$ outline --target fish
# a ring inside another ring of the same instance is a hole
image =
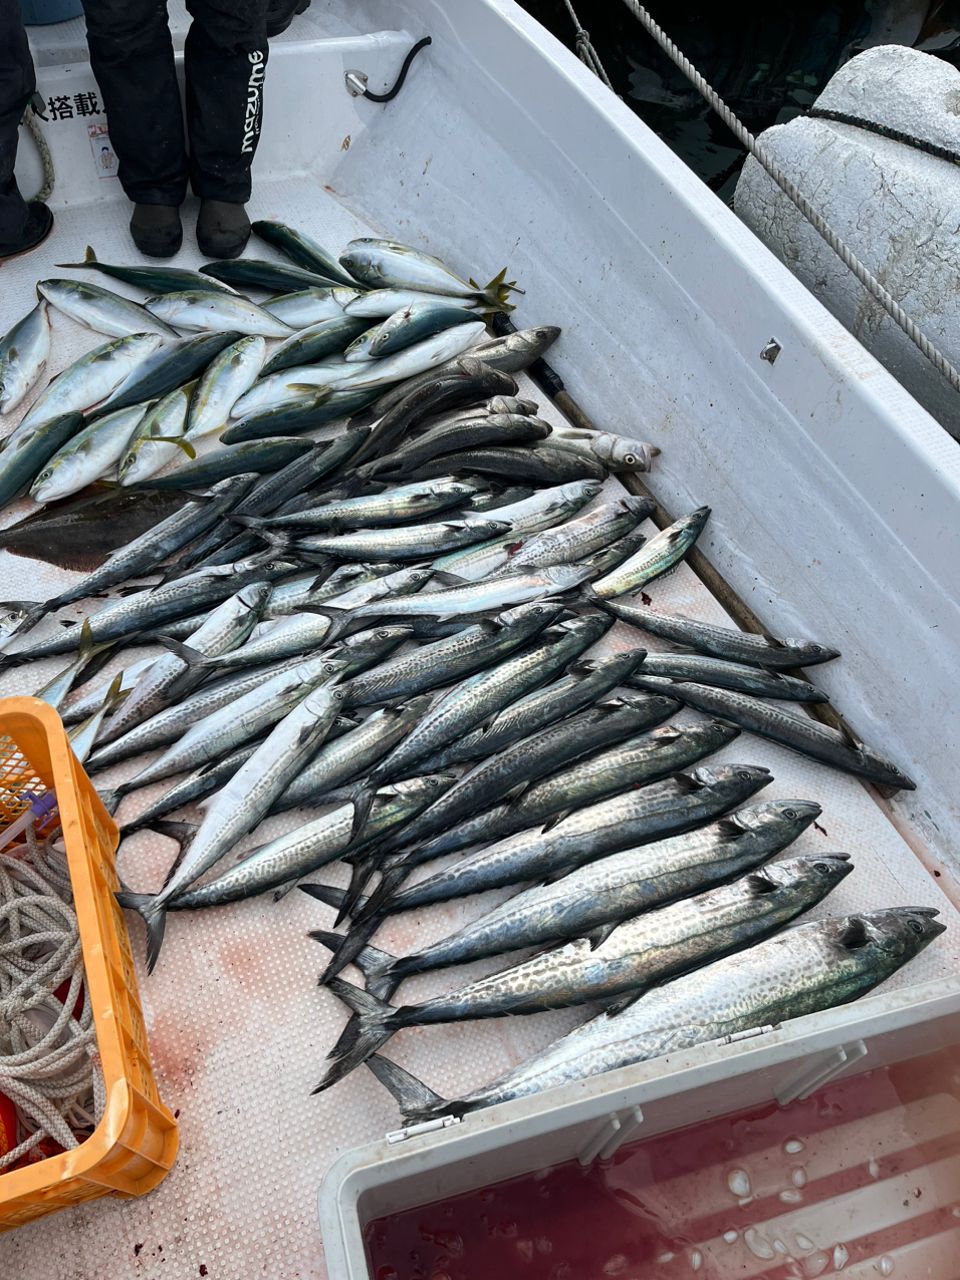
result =
[[[629,734],[634,714],[630,703],[609,700],[598,702],[542,729],[488,757],[470,770],[412,825],[404,829],[401,839],[404,847],[413,846],[430,836],[453,829],[455,825],[479,813],[483,813],[504,796],[520,798],[529,787],[572,761],[591,754]],[[642,656],[632,654],[620,663],[625,674],[642,661]]]
[[[332,439],[318,442],[278,470],[261,476],[245,496],[233,508],[231,516],[257,516],[274,512],[283,507],[291,500],[338,471],[362,443],[368,433],[368,429],[344,431]],[[236,557],[236,552],[231,553],[231,547],[242,546],[242,555],[261,545],[261,539],[252,535],[231,536],[230,529],[222,527],[211,531],[192,546],[182,562],[188,565],[200,562],[211,564],[228,562]]]
[[[411,469],[411,474],[417,478],[430,478],[440,467],[455,473],[474,472],[484,475],[495,475],[533,483],[556,485],[586,478],[601,480],[606,479],[606,468],[593,458],[538,442],[533,448],[507,446],[499,447],[492,445],[470,450],[455,451]]]
[[[188,410],[197,384],[192,383],[177,388],[150,407],[141,417],[130,437],[118,464],[117,473],[121,486],[130,486],[143,483],[158,473],[180,453],[195,457],[195,449],[185,438]]]
[[[641,685],[647,690],[667,693],[694,708],[733,722],[741,727],[835,768],[881,785],[908,790],[916,789],[916,783],[894,763],[877,751],[839,731],[804,715],[759,698],[682,679],[652,676],[644,676]],[[635,674],[634,681],[639,684],[642,678]]]
[[[176,338],[176,332],[142,306],[109,290],[88,282],[65,279],[48,279],[37,282],[37,293],[65,315],[79,323],[96,331],[115,337],[154,332],[164,337]]]
[[[361,528],[342,534],[324,535],[320,534],[297,538],[294,545],[298,553],[331,555],[338,559],[368,560],[382,554],[391,560],[422,559],[456,547],[460,547],[508,532],[505,522],[449,519],[445,521],[404,526]]]
[[[306,365],[318,360],[344,352],[350,342],[364,331],[364,323],[341,312],[338,316],[325,319],[309,327],[305,327],[277,347],[264,367],[263,374],[268,375],[288,368]]]
[[[81,633],[77,657],[55,675],[32,695],[42,700],[59,712],[65,699],[82,674],[88,678],[92,674],[89,670],[96,658],[102,658],[110,652],[112,645],[98,645],[94,642],[88,620],[84,619],[81,625]],[[102,704],[103,696],[97,700]],[[93,707],[88,714],[97,708]]]
[[[347,562],[338,566],[327,575],[325,571],[318,573],[311,570],[275,584],[265,610],[259,634],[267,634],[265,623],[303,611],[306,606],[321,602],[394,571],[394,567],[390,565],[361,565]]]
[[[344,304],[343,308],[346,314],[360,318],[385,320],[401,309],[421,303],[439,303],[450,305],[449,296],[421,290],[397,288],[382,288],[359,292],[355,298]],[[469,310],[475,310],[482,305],[478,300],[463,298],[457,301],[457,306]]]
[[[88,412],[87,418],[91,420],[120,409],[162,398],[183,385],[194,382],[215,356],[242,336],[234,332],[206,333],[163,343],[124,378],[108,397]]]
[[[752,871],[733,883],[713,887],[620,924],[605,925],[591,937],[583,937],[421,1003],[394,1007],[337,979],[330,986],[358,1017],[329,1056],[330,1066],[314,1093],[323,1091],[359,1065],[401,1028],[541,1012],[599,1002],[621,1009],[659,983],[749,947],[774,934],[821,901],[853,870],[847,853],[795,858]]]
[[[268,730],[298,704],[312,687],[343,673],[343,667],[322,653],[296,664],[287,664],[239,696],[235,693],[215,710],[193,721],[177,740],[155,760],[114,789],[118,799],[129,792],[178,773],[194,770],[205,763],[215,761]],[[101,758],[109,756],[120,759],[115,753],[123,738],[97,753]],[[93,769],[102,767],[95,757],[89,762]],[[137,728],[145,730],[149,722]],[[204,693],[202,687],[194,696]]]
[[[488,445],[507,445],[543,439],[552,434],[550,424],[534,416],[518,414],[491,414],[480,418],[461,418],[428,430],[392,453],[373,460],[365,465],[364,474],[373,477],[386,472],[402,474],[425,462],[468,447]]]
[[[343,359],[348,362],[355,362],[368,361],[372,359],[371,348],[372,344],[381,331],[381,323],[369,328],[365,326],[361,331],[343,350]]]
[[[112,741],[160,711],[173,700],[191,691],[200,681],[204,674],[183,661],[175,652],[168,652],[157,659],[111,718],[109,724],[98,740],[104,743]],[[190,649],[206,656],[216,656],[243,643],[257,621],[270,593],[270,582],[261,580],[249,582],[212,609],[202,626],[189,636]]]
[[[260,374],[266,355],[266,343],[262,336],[246,335],[222,350],[210,363],[196,384],[187,415],[186,434],[191,440],[226,427],[234,403],[249,390]]]
[[[563,873],[605,854],[691,829],[736,807],[773,780],[769,771],[761,766],[732,764],[713,767],[700,766],[690,774],[679,773],[667,780],[632,789],[574,812],[548,831],[533,828],[502,840],[409,887],[392,894],[375,908],[381,914],[392,914],[455,898]]]
[[[118,674],[112,682],[102,705],[86,721],[73,727],[68,733],[71,749],[78,763],[82,765],[88,757],[105,718],[121,705],[127,695],[121,687],[121,678]]]
[[[571,623],[554,625],[540,634],[533,646],[523,652],[506,657],[496,666],[465,679],[438,697],[418,724],[397,747],[368,773],[367,778],[353,791],[358,827],[365,814],[371,792],[379,786],[403,776],[404,771],[487,720],[509,702],[545,682],[583,650],[582,629],[575,618]]]
[[[39,423],[28,431],[16,434],[16,439],[0,453],[0,508],[28,491],[38,475],[50,460],[76,433],[82,424],[82,416],[76,412],[67,412],[59,416]]]
[[[474,845],[486,844],[542,823],[545,831],[579,808],[616,794],[627,786],[639,786],[662,779],[691,766],[725,746],[736,737],[736,729],[716,720],[698,724],[662,725],[648,732],[651,719],[664,719],[664,709],[618,699],[633,716],[632,733],[616,745],[551,774],[522,792],[517,798],[461,822],[458,827],[427,842],[404,857],[404,863],[424,861]]]
[[[335,356],[309,364],[291,367],[263,376],[234,406],[230,416],[236,419],[246,419],[269,410],[285,407],[289,411],[305,401],[313,398],[322,390],[331,393],[335,391],[348,391],[360,398],[356,389],[350,386],[360,366],[348,363]]]
[[[50,347],[50,329],[47,303],[42,301],[16,323],[0,340],[0,413],[8,414],[13,412],[37,383],[48,359]]]
[[[207,671],[254,665],[265,662],[274,662],[284,657],[306,652],[319,645],[332,643],[333,631],[327,610],[337,603],[345,611],[353,615],[359,602],[373,600],[381,594],[398,594],[417,591],[430,577],[430,570],[418,567],[395,570],[374,578],[364,578],[320,606],[281,617],[271,626],[254,635],[246,645],[215,659],[201,659],[201,665]]]
[[[186,776],[139,812],[137,817],[117,823],[122,838],[138,830],[149,829],[172,812],[211,795],[222,787],[254,753],[260,744],[262,739],[243,745],[221,759],[204,765]],[[108,812],[113,813],[120,801],[114,792],[98,787],[98,793]]]
[[[737,737],[738,730],[722,721],[707,720],[698,722],[663,725],[624,738],[615,745],[554,773],[529,787],[520,795],[508,814],[510,831],[506,822],[493,827],[492,836],[496,838],[549,819],[548,827],[577,807],[604,799],[629,785],[643,785],[689,767],[726,746]],[[635,715],[646,709],[642,705],[633,707]]]
[[[221,905],[256,895],[268,889],[285,885],[337,858],[351,845],[353,822],[352,805],[344,804],[261,846],[232,868],[206,884],[180,893],[169,901],[167,909],[178,911]],[[406,821],[434,798],[451,779],[443,775],[431,775],[407,780],[378,790],[363,830],[364,838],[372,839]]]
[[[699,537],[710,515],[710,508],[704,506],[681,518],[649,539],[637,553],[609,574],[593,582],[589,594],[591,598],[606,598],[637,590],[653,579],[667,572],[683,559]]]
[[[309,287],[273,297],[262,304],[263,308],[294,330],[304,329],[327,320],[338,318],[354,300],[364,296],[358,289],[346,287]]]
[[[601,1014],[488,1085],[452,1102],[443,1099],[383,1059],[370,1059],[375,1075],[397,1091],[405,1117],[417,1121],[441,1113],[460,1114],[643,1061],[829,1008],[857,999],[889,978],[945,930],[933,908],[901,907],[887,910],[853,914],[805,923],[654,989],[621,1012]]]
[[[485,368],[507,374],[511,374],[522,371],[540,359],[560,335],[561,330],[554,326],[538,326],[513,332],[501,338],[496,338],[475,347],[470,354],[470,358],[479,360]],[[369,425],[393,410],[401,399],[421,390],[435,377],[441,377],[456,371],[460,360],[452,360],[446,365],[411,379],[399,387],[390,388],[356,416],[351,425],[358,426]]]
[[[475,321],[476,315],[474,311],[438,299],[433,301],[418,301],[403,306],[393,313],[380,324],[369,348],[370,357],[377,359],[393,354],[444,330]]]
[[[217,863],[227,851],[256,826],[288,784],[306,756],[323,743],[343,700],[343,691],[332,680],[322,685],[306,684],[304,695],[276,724],[259,748],[226,784],[207,801],[204,818],[179,865],[159,893],[152,896],[125,894],[120,904],[137,910],[147,926],[147,970],[152,973],[159,955],[165,929],[166,903]]]
[[[199,573],[113,599],[87,616],[95,643],[135,635],[155,634],[166,622],[195,614],[198,610],[220,603],[248,581],[288,573],[292,566],[287,562],[267,562],[262,556],[252,560]],[[68,653],[77,649],[81,629],[75,625],[63,629],[25,649],[7,650],[0,657],[0,669],[48,656]]]
[[[492,661],[507,654],[559,619],[562,609],[560,605],[534,603],[521,605],[490,618],[485,618],[451,636],[440,639],[393,658],[369,672],[353,677],[349,683],[350,705],[356,707],[393,701],[439,687],[482,669]]]
[[[647,472],[651,470],[653,458],[660,453],[659,448],[646,442],[609,432],[593,431],[568,427],[554,430],[552,441],[557,446],[586,454],[597,459],[610,471],[616,473],[630,473]]]
[[[626,496],[617,500],[600,504],[563,523],[527,537],[519,553],[525,565],[543,567],[582,561],[634,530],[651,513],[653,505],[648,499]],[[509,564],[490,576],[498,577],[510,572]]]
[[[801,668],[832,660],[840,656],[839,651],[806,639],[769,637],[687,618],[681,615],[669,615],[617,599],[598,599],[597,604],[612,615],[636,627],[685,647],[719,659],[777,670]]]
[[[396,353],[379,359],[357,364],[357,371],[349,380],[350,389],[372,389],[400,381],[429,370],[433,370],[459,355],[475,344],[486,331],[482,321],[473,321],[438,333]]]
[[[192,500],[137,538],[114,551],[103,564],[79,582],[45,602],[18,602],[29,607],[29,614],[19,629],[23,633],[49,613],[71,603],[100,594],[131,579],[145,575],[211,526],[244,494],[254,481],[254,476],[235,476],[214,486],[208,496]]]
[[[84,687],[83,693],[78,691],[65,708],[60,709],[61,719],[65,725],[72,725],[89,717],[100,707],[113,680],[113,675],[94,682],[91,688]],[[139,680],[158,659],[152,654],[127,663],[120,671],[121,689],[128,692],[134,688]],[[69,670],[78,663],[85,649],[92,641],[88,620],[84,619],[81,629],[86,628],[87,638],[82,633],[78,649],[78,657],[64,670]],[[111,652],[115,647],[113,642],[106,642],[97,648],[103,652]]]
[[[35,400],[13,433],[6,438],[3,448],[9,448],[15,440],[34,427],[70,412],[85,412],[100,402],[157,350],[163,340],[159,334],[139,334],[113,339],[87,353],[59,374]]]
[[[682,679],[754,695],[758,697],[805,702],[828,702],[828,696],[808,681],[742,664],[699,655],[667,653],[649,653],[640,674]]]
[[[186,460],[174,469],[149,479],[146,483],[155,491],[202,489],[236,475],[250,473],[258,475],[276,471],[312,451],[313,442],[299,437],[276,437],[271,439],[252,440],[238,445],[224,446],[191,460]]]
[[[121,409],[93,421],[75,432],[38,473],[30,488],[30,497],[42,504],[61,500],[80,491],[97,480],[113,473],[146,411],[146,405],[140,404]]]
[[[431,482],[413,482],[378,493],[324,502],[293,513],[252,519],[242,518],[248,527],[300,531],[310,531],[344,527],[390,525],[439,512],[467,500],[477,489],[477,485],[448,477],[443,477]]]
[[[423,694],[402,704],[392,704],[375,711],[356,727],[333,741],[327,742],[313,759],[290,783],[275,802],[272,811],[282,811],[290,808],[321,803],[326,794],[354,780],[402,740],[427,709],[429,698]],[[353,701],[347,689],[347,701]]]
[[[320,288],[341,284],[342,280],[332,278],[324,274],[297,266],[250,258],[240,258],[232,260],[212,262],[202,265],[200,273],[234,286],[249,287],[273,291],[301,290],[310,287]]]
[[[357,283],[335,258],[314,240],[298,230],[280,222],[269,220],[255,220],[252,224],[252,230],[255,235],[278,250],[286,257],[302,268],[322,275],[356,290]]]
[[[639,528],[635,528],[599,551],[583,558],[582,563],[589,571],[586,582],[589,583],[609,573],[635,554],[647,541],[646,536]],[[595,599],[590,603],[597,604]]]
[[[369,457],[379,457],[393,447],[402,436],[438,412],[469,405],[473,402],[495,394],[514,395],[519,388],[512,376],[487,367],[468,355],[456,360],[443,374],[425,376],[415,381],[417,385],[410,389],[405,385],[392,407],[380,416],[364,447],[355,460],[358,464]]]
[[[87,246],[82,262],[55,264],[60,268],[96,271],[157,294],[199,289],[217,292],[236,293],[230,286],[194,271],[182,268],[147,266],[112,265],[100,261],[91,246]]]
[[[179,330],[197,331],[226,330],[272,338],[290,337],[290,327],[242,296],[196,289],[189,289],[156,296],[147,300],[146,309],[159,319]]]
[[[94,773],[135,756],[176,742],[198,722],[220,711],[303,663],[303,655],[297,655],[282,662],[250,671],[228,672],[222,678],[204,683],[191,694],[109,744],[98,748],[88,762],[88,773]],[[209,758],[205,756],[192,763],[188,761],[182,765],[181,772],[201,767],[220,757],[215,750]],[[241,740],[245,742],[257,735],[251,734]]]
[[[785,850],[822,814],[817,802],[787,799],[748,806],[699,828],[605,855],[561,876],[522,890],[451,934],[399,958],[368,946],[355,958],[373,995],[387,1000],[405,978],[521,949],[581,938],[599,938],[601,932],[653,908],[749,872]],[[305,884],[302,891],[331,905],[338,905],[325,886]],[[317,939],[336,946],[340,943],[324,936]]]
[[[238,420],[234,421],[220,436],[222,443],[231,444],[277,434],[278,431],[295,434],[314,430],[323,425],[345,419],[357,408],[369,403],[372,394],[364,391],[332,390],[327,385],[307,388],[303,394],[293,395],[269,407],[246,413]]]
[[[560,565],[544,569],[526,570],[519,565],[516,572],[491,582],[483,581],[477,583],[456,585],[433,591],[419,591],[415,598],[380,600],[351,610],[351,621],[369,617],[403,617],[432,616],[442,618],[480,613],[497,612],[510,606],[541,600],[573,591],[586,578],[586,570],[576,565]],[[434,574],[441,582],[447,576]],[[391,547],[388,554],[395,555]]]
[[[516,290],[516,281],[506,281],[506,268],[483,287],[472,281],[465,281],[452,272],[439,258],[396,241],[365,237],[350,241],[339,257],[340,264],[355,279],[371,288],[395,287],[422,290],[427,292],[479,301],[496,310],[511,309],[508,302],[510,293]]]

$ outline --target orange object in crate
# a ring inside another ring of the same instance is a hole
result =
[[[55,789],[64,838],[106,1097],[105,1111],[92,1135],[75,1148],[0,1175],[0,1232],[65,1207],[110,1194],[138,1197],[155,1187],[172,1167],[178,1146],[177,1126],[169,1110],[160,1102],[151,1066],[130,944],[123,916],[113,897],[118,885],[114,857],[119,838],[117,828],[73,753],[58,714],[41,700],[27,697],[0,700],[0,829],[16,819],[28,803],[17,800],[21,793]]]

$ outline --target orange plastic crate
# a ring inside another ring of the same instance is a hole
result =
[[[0,1175],[0,1231],[7,1230],[62,1208],[106,1195],[139,1196],[153,1189],[173,1166],[178,1144],[177,1123],[160,1101],[153,1075],[128,933],[113,894],[119,885],[114,864],[119,832],[73,752],[57,712],[39,699],[25,697],[0,700],[0,828],[16,818],[24,806],[15,800],[21,790],[56,792],[79,927],[87,986],[91,1000],[106,1097],[105,1111],[93,1134],[77,1148]]]

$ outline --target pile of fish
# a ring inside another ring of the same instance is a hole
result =
[[[49,305],[110,337],[39,393],[0,451],[0,498],[59,502],[107,480],[106,509],[125,492],[180,495],[172,507],[54,599],[11,602],[20,623],[0,657],[0,669],[63,654],[69,663],[36,693],[59,708],[108,808],[158,781],[168,789],[121,820],[124,835],[147,826],[175,837],[182,850],[157,893],[124,888],[118,899],[146,921],[148,966],[156,965],[169,912],[197,911],[287,889],[336,859],[350,865],[350,886],[302,885],[350,926],[312,934],[334,954],[322,978],[353,1012],[318,1089],[367,1061],[412,1118],[471,1109],[854,998],[889,976],[942,930],[929,909],[906,908],[820,920],[782,932],[854,869],[844,852],[774,861],[821,813],[814,800],[757,801],[772,774],[758,763],[704,764],[744,729],[889,788],[914,785],[894,764],[855,738],[783,705],[826,701],[799,670],[839,656],[812,640],[774,639],[653,610],[642,589],[685,559],[708,521],[704,506],[647,536],[653,502],[609,482],[612,475],[649,470],[658,450],[646,442],[606,432],[551,427],[513,377],[542,358],[560,331],[547,325],[489,338],[484,316],[508,308],[505,272],[483,287],[457,277],[439,260],[391,241],[353,240],[338,258],[281,223],[254,227],[288,262],[243,259],[185,270],[77,263],[153,293],[143,306],[91,283],[40,281],[41,303],[0,342],[0,408],[10,413],[37,383],[49,348]],[[467,1098],[444,1100],[376,1052],[402,1027],[584,1005],[603,1011],[541,1055]],[[382,921],[395,914],[503,887],[519,892],[450,937],[396,957],[370,943]],[[388,1003],[407,976],[543,945],[544,952],[418,1005]],[[33,627],[83,601],[83,625]],[[417,880],[415,869],[456,850],[465,856]],[[262,824],[291,810],[292,826],[272,837]],[[648,654],[638,630],[675,647]],[[365,990],[339,976],[350,962],[364,975]],[[258,305],[236,290],[285,291]],[[199,825],[170,818],[202,802]],[[122,670],[90,680],[108,658]],[[617,642],[597,648],[618,622]]]

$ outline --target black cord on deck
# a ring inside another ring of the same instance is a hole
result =
[[[418,41],[409,51],[405,58],[396,81],[391,89],[383,94],[377,94],[365,88],[363,96],[369,100],[380,103],[390,102],[399,92],[403,85],[410,66],[416,55],[424,48],[432,44],[432,38],[428,36]]]

